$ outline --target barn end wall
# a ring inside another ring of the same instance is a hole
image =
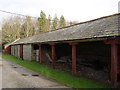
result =
[[[23,45],[23,58],[24,60],[28,60],[31,61],[32,59],[32,45]]]

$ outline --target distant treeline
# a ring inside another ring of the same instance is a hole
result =
[[[31,18],[30,16],[22,17],[18,16],[10,17],[7,19],[3,21],[2,28],[2,44],[5,44],[13,41],[19,38],[23,38],[32,36],[37,34],[41,34],[39,33],[49,31],[55,30],[59,28],[61,28],[72,25],[77,23],[78,22],[74,21],[67,22],[63,15],[59,18],[58,18],[56,14],[52,19],[51,15],[46,16],[46,14],[42,11],[41,10],[40,17],[36,19]]]

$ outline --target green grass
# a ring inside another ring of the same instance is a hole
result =
[[[32,70],[37,72],[45,76],[53,79],[64,84],[64,85],[74,88],[107,88],[109,87],[101,83],[85,78],[81,77],[76,77],[71,75],[71,74],[60,70],[54,69],[51,67],[44,65],[39,64],[38,62],[28,61],[22,60],[15,57],[11,55],[2,55],[3,58],[13,62],[20,65]]]

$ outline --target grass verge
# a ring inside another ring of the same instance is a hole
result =
[[[13,62],[20,65],[32,70],[37,72],[49,78],[51,78],[61,83],[62,83],[67,86],[74,88],[109,88],[109,87],[101,83],[88,79],[81,77],[76,77],[71,75],[71,74],[60,70],[54,69],[50,67],[45,65],[41,65],[37,62],[32,62],[34,61],[30,62],[32,61],[27,61],[19,59],[14,56],[10,55],[2,55],[3,58]]]

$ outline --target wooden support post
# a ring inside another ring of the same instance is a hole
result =
[[[51,47],[52,57],[52,66],[54,69],[56,64],[55,55],[55,44],[54,43],[50,43]]]
[[[118,45],[116,44],[120,44],[120,40],[118,39],[114,40],[105,41],[106,44],[111,44],[111,71],[110,75],[111,77],[111,81],[112,85],[116,87],[117,83],[117,79],[118,69]]]
[[[9,46],[9,54],[11,54],[11,46]]]
[[[75,75],[76,75],[76,45],[79,43],[74,42],[69,44],[72,45],[72,74]]]
[[[111,47],[111,79],[112,85],[116,86],[117,80],[117,74],[118,70],[117,72],[118,66],[118,62],[117,64],[118,58],[118,46],[116,44],[112,44]]]
[[[42,63],[42,46],[43,45],[39,44],[39,61],[41,65]]]
[[[20,57],[23,61],[23,45],[20,45]]]

